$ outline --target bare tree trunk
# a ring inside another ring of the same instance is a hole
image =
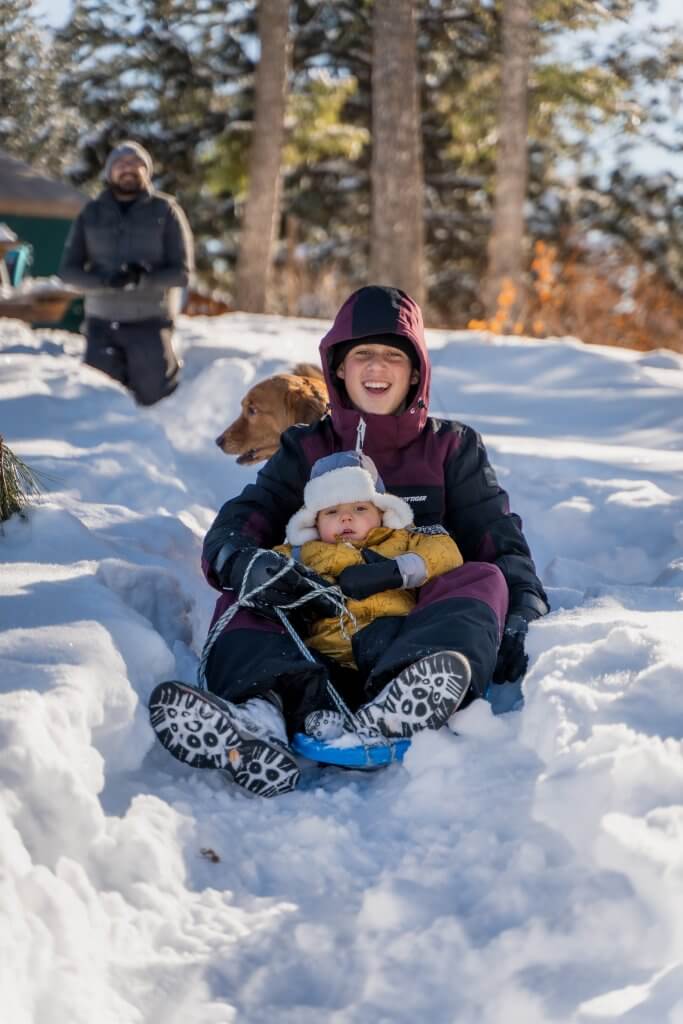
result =
[[[423,175],[414,0],[375,0],[373,27],[372,110],[372,167],[371,277],[375,283],[400,287],[421,303],[424,297],[423,209]]]
[[[525,294],[524,274],[526,258],[524,239],[524,205],[527,193],[528,171],[527,141],[528,131],[528,88],[531,41],[531,0],[503,0],[503,48],[498,130],[498,143],[493,222],[488,247],[488,266],[482,293],[487,316],[493,318],[500,300],[508,306],[507,327],[511,326],[524,304]]]
[[[258,23],[261,52],[255,80],[255,113],[249,159],[249,189],[243,216],[235,284],[235,304],[238,309],[254,312],[265,312],[268,286],[279,214],[281,159],[283,141],[289,55],[288,24],[289,0],[259,0]]]

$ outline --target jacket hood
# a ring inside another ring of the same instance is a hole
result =
[[[419,305],[401,289],[371,285],[357,290],[342,305],[331,328],[320,343],[320,359],[330,399],[331,418],[336,431],[347,441],[355,431],[361,418],[366,422],[368,442],[401,447],[408,443],[423,429],[428,415],[431,369],[425,341],[422,315]],[[351,341],[387,334],[397,335],[411,343],[419,365],[420,380],[410,393],[410,401],[403,412],[395,416],[384,416],[362,413],[349,405],[341,382],[332,369],[332,354],[335,346]]]

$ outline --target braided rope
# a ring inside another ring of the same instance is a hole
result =
[[[255,608],[254,599],[261,591],[270,586],[297,563],[291,558],[287,559],[280,570],[261,585],[249,591],[246,590],[246,581],[255,562],[263,553],[263,549],[256,549],[246,568],[236,602],[221,615],[210,631],[203,647],[197,673],[198,687],[207,690],[206,667],[210,653],[218,636],[229,623],[240,608]],[[305,659],[317,665],[314,658],[288,619],[285,613],[305,604],[323,592],[333,601],[339,612],[339,623],[342,633],[346,638],[345,619],[349,618],[355,628],[356,619],[346,606],[343,593],[338,586],[322,585],[303,576],[310,588],[310,592],[286,605],[278,606],[275,610],[281,623]],[[328,678],[326,684],[329,696],[352,732],[356,734],[364,749],[367,765],[372,765],[369,750],[372,745],[358,727],[355,716],[332,683]],[[396,757],[393,745],[389,743],[392,762]]]
[[[351,730],[357,732],[357,726],[354,715],[339,693],[328,678],[326,684],[331,699]],[[315,660],[299,635],[281,610],[277,609],[277,613],[280,620],[302,654],[309,661],[316,664]]]
[[[363,748],[367,765],[372,766],[370,747],[374,745],[359,727],[355,716],[329,678],[326,681],[326,687],[330,697],[345,721],[349,730],[355,734]],[[306,660],[317,663],[292,625],[280,609],[276,609],[279,619]],[[393,744],[388,744],[391,754],[391,761],[393,762],[398,759],[395,752],[396,748]]]
[[[246,568],[236,602],[227,609],[214,624],[209,633],[203,647],[197,673],[198,686],[202,689],[207,689],[206,667],[210,653],[218,636],[229,623],[240,608],[256,608],[255,597],[262,591],[269,587],[291,569],[297,566],[292,558],[287,559],[279,570],[261,585],[247,592],[246,583],[253,566],[264,550],[256,548]],[[293,610],[304,605],[323,593],[333,602],[339,614],[339,624],[343,634],[346,638],[345,619],[349,618],[355,628],[356,623],[353,614],[347,609],[342,591],[338,586],[322,585],[306,577],[302,577],[309,586],[310,592],[277,609],[278,614]],[[304,649],[309,660],[314,660],[308,651]],[[299,643],[303,644],[297,636]]]

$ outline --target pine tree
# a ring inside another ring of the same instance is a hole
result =
[[[149,147],[156,161],[156,185],[176,194],[189,214],[198,242],[199,272],[213,284],[231,287],[241,227],[237,215],[247,189],[249,144],[254,116],[254,54],[258,52],[254,0],[76,0],[72,19],[62,36],[75,71],[64,76],[63,102],[76,110],[81,121],[80,156],[73,180],[95,188],[110,145],[131,134]],[[596,225],[676,280],[676,252],[680,252],[680,198],[675,185],[657,189],[657,180],[639,182],[629,204],[620,183],[596,176],[588,163],[592,139],[602,129],[623,138],[625,147],[638,137],[662,134],[666,88],[674,103],[681,65],[681,46],[667,33],[652,37],[646,53],[624,37],[605,47],[599,30],[610,12],[620,13],[627,37],[634,0],[605,0],[601,5],[570,0],[536,0],[534,60],[529,78],[527,236],[555,243],[562,258],[575,235]],[[492,222],[502,39],[501,0],[414,0],[420,89],[427,306],[431,321],[461,326],[484,312],[480,294]],[[283,154],[282,224],[296,224],[295,247],[312,274],[331,270],[343,290],[369,280],[372,36],[373,0],[291,0],[292,67]],[[559,36],[587,29],[579,59],[563,61],[552,48]],[[626,183],[637,175],[624,154],[620,174]],[[660,105],[645,99],[644,87],[656,85]],[[280,267],[286,248],[282,238],[275,254]],[[664,141],[680,148],[680,132]]]
[[[61,171],[69,156],[67,144],[71,127],[71,118],[58,101],[58,63],[56,51],[32,14],[32,0],[2,0],[0,7],[0,147],[32,165],[57,173]]]
[[[73,183],[96,182],[111,147],[126,137],[133,137],[149,148],[155,163],[154,185],[176,195],[189,216],[198,243],[198,266],[206,271],[223,256],[220,245],[227,240],[221,226],[234,227],[234,194],[207,188],[222,154],[220,144],[236,138],[240,152],[245,146],[241,127],[249,117],[254,95],[247,84],[254,67],[249,51],[255,30],[252,2],[241,0],[76,0],[70,21],[59,34],[60,43],[70,55],[72,69],[61,83],[63,102],[78,107],[83,128],[79,144],[79,161],[72,171]],[[213,242],[210,256],[202,242]]]
[[[7,520],[15,513],[23,513],[26,508],[38,495],[40,491],[37,478],[21,459],[8,447],[0,434],[0,523]]]

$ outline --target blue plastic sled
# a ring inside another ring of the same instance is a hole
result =
[[[298,732],[293,738],[291,746],[294,752],[313,761],[361,769],[368,769],[380,767],[402,759],[410,744],[410,739],[385,739],[378,742],[352,746],[338,746],[331,742],[320,741]]]
[[[374,769],[401,760],[410,746],[410,739],[385,739],[375,743],[360,744],[353,746],[340,746],[332,742],[319,741],[302,733],[296,733],[293,738],[291,746],[295,753],[312,761],[359,769]],[[490,683],[484,696],[491,704],[493,713],[497,715],[519,709],[524,705],[520,681],[514,683],[496,684]]]

